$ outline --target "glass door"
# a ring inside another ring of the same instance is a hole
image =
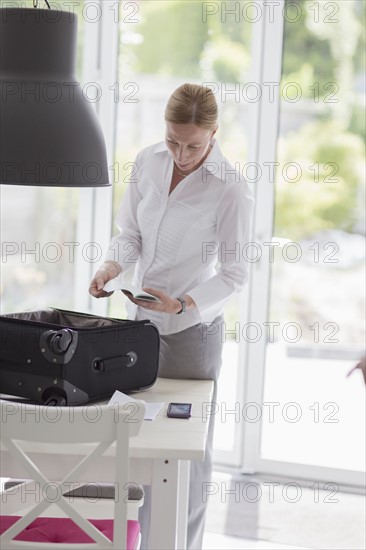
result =
[[[255,471],[326,480],[357,486],[364,484],[365,448],[365,399],[363,379],[359,370],[348,379],[347,373],[365,353],[365,183],[364,174],[365,152],[365,54],[365,2],[349,1],[331,2],[297,2],[297,16],[285,21],[279,128],[274,184],[274,219],[272,233],[278,237],[273,239],[270,257],[266,260],[270,275],[267,311],[264,321],[265,353],[260,369],[263,374],[260,416],[254,430],[257,435],[255,449],[251,455],[244,449],[244,465]]]

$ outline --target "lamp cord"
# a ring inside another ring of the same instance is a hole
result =
[[[38,7],[38,0],[33,0],[33,7],[36,8]],[[48,9],[51,9],[48,0],[45,0],[45,2],[47,5]]]

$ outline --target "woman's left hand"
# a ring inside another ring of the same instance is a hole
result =
[[[160,290],[149,288],[144,287],[142,290],[157,297],[161,302],[153,302],[145,300],[137,300],[132,297],[131,293],[123,290],[122,291],[132,302],[139,306],[149,310],[157,311],[167,313],[175,314],[181,310],[181,304],[177,298],[173,298],[164,292]]]

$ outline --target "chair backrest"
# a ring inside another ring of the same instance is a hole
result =
[[[129,441],[130,436],[138,434],[146,407],[142,401],[136,401],[122,405],[91,405],[80,407],[49,407],[4,401],[0,401],[1,429],[0,435],[2,447],[8,450],[12,459],[18,463],[38,485],[39,500],[26,514],[0,537],[0,548],[34,548],[38,550],[44,549],[70,550],[74,547],[80,550],[88,548],[95,550],[107,549],[122,550],[126,548]],[[113,543],[86,519],[62,496],[80,481],[80,476],[115,442],[115,486]],[[46,547],[41,543],[27,543],[12,540],[53,503],[54,503],[85,532],[96,543],[72,545],[48,542]],[[62,467],[62,446],[70,444],[80,444],[77,454],[81,456],[81,461],[68,472],[61,473],[58,480],[48,480],[26,452],[27,442],[31,442],[32,452],[35,444],[47,444],[52,447],[51,461],[57,459]],[[94,444],[91,451],[90,446],[84,444]],[[0,476],[7,476],[5,471]]]

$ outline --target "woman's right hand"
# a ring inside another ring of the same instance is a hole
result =
[[[90,284],[89,293],[93,296],[97,298],[103,297],[107,297],[113,294],[113,292],[107,292],[102,289],[108,281],[117,277],[121,273],[122,269],[117,263],[111,261],[107,261],[98,269],[95,275]]]

